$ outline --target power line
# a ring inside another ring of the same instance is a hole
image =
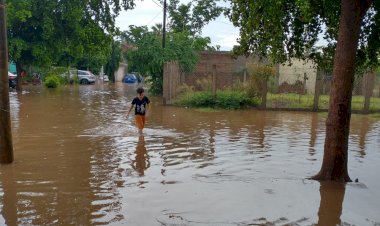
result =
[[[163,6],[155,1],[156,0],[152,0],[152,2],[153,2],[158,6],[162,8],[163,8]]]
[[[149,21],[150,22],[146,24],[149,25],[160,15],[162,15],[160,14],[164,11],[162,9],[156,16]]]

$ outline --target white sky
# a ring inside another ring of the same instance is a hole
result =
[[[163,20],[163,8],[159,4],[158,0],[144,0],[142,1],[136,1],[136,7],[132,10],[127,11],[123,11],[116,19],[116,25],[123,31],[128,30],[129,25],[144,26],[150,27],[158,23],[162,24]],[[239,36],[239,29],[233,26],[231,22],[223,15],[222,15],[216,19],[205,26],[202,32],[202,36],[211,38],[211,43],[213,46],[220,45],[221,49],[225,51],[231,50],[233,46],[237,44],[236,40]],[[189,2],[189,0],[182,0],[179,2],[185,4]]]

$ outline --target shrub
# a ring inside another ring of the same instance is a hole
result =
[[[250,97],[246,94],[248,93],[242,92],[229,90],[226,90],[222,91],[218,91],[217,94],[215,101],[215,107],[217,108],[230,109],[237,109],[241,108],[245,106],[255,106],[257,105],[257,101],[255,101],[255,98]]]
[[[54,88],[58,87],[59,83],[60,85],[60,80],[59,76],[50,76],[48,77],[47,77],[44,83],[44,85],[48,88]]]
[[[229,90],[225,90],[221,91],[217,91],[216,97],[210,92],[205,91],[191,92],[187,92],[181,95],[175,102],[175,104],[180,106],[197,107],[204,107],[226,109],[238,109],[247,106],[257,106],[258,102],[257,98],[252,98],[248,96],[245,92]]]
[[[211,91],[212,89],[212,83],[211,79],[207,78],[203,78],[201,79],[197,79],[196,82],[196,89],[200,91]]]
[[[183,84],[179,86],[176,90],[178,94],[186,93],[190,93],[194,91],[194,87],[192,86],[186,85],[188,84]]]
[[[267,90],[263,90],[264,87],[267,87],[267,81],[271,78],[275,77],[275,70],[272,66],[268,65],[260,64],[250,64],[248,65],[247,66],[247,71],[249,75],[249,77],[247,81],[247,92],[249,96],[254,97],[259,96],[257,97],[262,97]]]

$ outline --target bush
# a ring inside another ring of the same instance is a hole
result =
[[[54,88],[58,87],[58,86],[60,83],[60,77],[58,76],[50,76],[48,77],[47,77],[44,83],[44,85],[48,88]]]
[[[216,97],[210,92],[204,91],[192,92],[188,92],[181,95],[175,102],[175,104],[180,106],[197,107],[205,107],[225,109],[237,109],[242,108],[248,106],[257,106],[258,102],[257,98],[252,98],[248,96],[245,92],[228,90],[217,91]]]
[[[212,83],[211,79],[207,78],[203,78],[201,79],[197,79],[196,82],[196,89],[200,91],[212,91]]]
[[[261,97],[268,91],[263,89],[265,83],[267,84],[269,79],[270,80],[275,77],[276,73],[275,74],[275,69],[271,66],[269,65],[257,64],[251,64],[247,65],[247,70],[249,77],[247,81],[247,92],[249,96],[254,97]]]

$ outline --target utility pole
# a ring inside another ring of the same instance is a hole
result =
[[[13,163],[13,153],[12,138],[11,127],[10,112],[9,91],[8,68],[8,56],[7,41],[6,18],[6,7],[5,0],[0,0],[0,163]]]
[[[165,48],[166,30],[166,13],[167,7],[166,0],[164,0],[163,16],[163,26],[162,41],[162,48]]]

